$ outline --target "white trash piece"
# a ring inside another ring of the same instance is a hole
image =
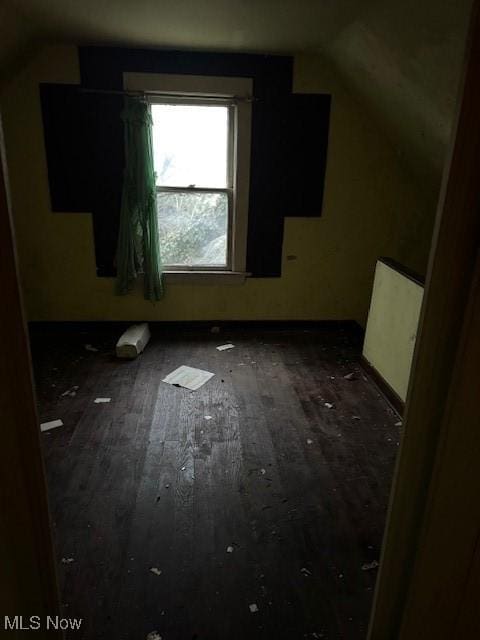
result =
[[[59,419],[51,421],[47,422],[45,422],[40,424],[40,428],[41,432],[44,432],[58,427],[63,426],[63,421]]]
[[[80,386],[76,385],[69,389],[68,389],[60,395],[60,397],[64,397],[69,396],[74,397],[79,387]]]
[[[182,365],[166,376],[162,381],[172,385],[179,386],[195,391],[216,374],[184,365]]]
[[[217,350],[219,351],[223,351],[233,349],[235,345],[231,343],[227,343],[216,347]]]
[[[111,398],[103,397],[99,397],[94,400],[94,403],[98,404],[105,403],[109,403],[111,400]]]
[[[151,336],[148,323],[143,323],[130,326],[122,335],[119,339],[116,345],[116,354],[118,358],[134,359],[142,352],[150,339]]]

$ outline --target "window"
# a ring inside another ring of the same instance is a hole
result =
[[[157,190],[157,206],[162,260],[167,270],[194,269],[214,269],[231,270],[231,246],[233,193],[232,174],[233,162],[232,127],[234,120],[234,107],[219,101],[204,102],[156,101],[151,106],[153,125],[153,145]]]
[[[210,280],[215,277],[239,280],[245,278],[246,244],[248,207],[251,103],[248,97],[251,93],[251,79],[159,74],[124,73],[124,86],[129,89],[148,91],[153,123],[153,148],[161,254],[167,278],[181,275],[184,280],[197,276]]]

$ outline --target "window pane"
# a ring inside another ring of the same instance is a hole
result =
[[[157,185],[183,187],[188,186],[222,188],[227,187],[228,115],[228,106],[208,106],[155,104],[151,106],[153,122],[153,145],[155,170],[157,175]]]
[[[183,192],[157,192],[157,202],[161,255],[163,264],[168,265],[201,266],[226,266],[227,260],[228,195],[225,193]]]

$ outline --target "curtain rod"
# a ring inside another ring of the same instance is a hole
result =
[[[154,97],[167,98],[171,99],[177,97],[182,98],[217,101],[220,100],[228,100],[236,102],[253,102],[257,100],[251,96],[230,96],[224,95],[212,96],[204,96],[200,94],[176,93],[172,93],[153,91],[130,90],[100,89],[79,87],[79,92],[130,96],[145,97]]]

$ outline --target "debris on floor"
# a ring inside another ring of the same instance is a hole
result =
[[[117,342],[116,347],[116,355],[118,358],[135,359],[144,349],[150,339],[151,336],[148,323],[142,323],[140,324],[132,325],[124,332]]]
[[[194,391],[198,389],[216,374],[184,365],[182,365],[166,376],[162,381],[169,384],[186,388]]]
[[[325,401],[324,406],[329,409],[333,408],[334,405],[332,403],[326,402]]]
[[[98,352],[98,349],[90,344],[85,344],[84,346],[85,350],[92,352]]]
[[[367,571],[372,570],[378,568],[379,564],[377,560],[371,561],[373,562],[363,564],[361,568],[362,568],[363,571]]]
[[[342,377],[347,380],[354,380],[355,378],[355,374],[356,373],[352,372],[348,374]]]
[[[100,621],[99,636],[115,623],[102,618],[102,608],[122,613],[119,636],[169,640],[179,636],[203,638],[212,628],[241,623],[252,636],[271,638],[283,624],[296,640],[347,635],[358,638],[365,633],[367,612],[361,608],[372,596],[367,591],[380,569],[362,570],[362,565],[379,559],[381,519],[387,494],[375,483],[377,462],[386,477],[402,429],[391,427],[402,418],[385,403],[377,401],[372,385],[363,382],[356,364],[338,364],[329,351],[317,367],[320,340],[313,347],[301,336],[285,350],[272,393],[261,376],[280,355],[268,343],[260,348],[258,338],[244,330],[237,335],[222,326],[221,335],[210,334],[211,322],[201,334],[186,332],[185,342],[172,331],[157,341],[155,331],[142,356],[131,362],[106,353],[117,341],[87,336],[75,336],[58,355],[59,372],[51,372],[57,357],[54,337],[37,366],[37,379],[43,383],[41,421],[52,420],[56,412],[66,416],[65,430],[40,436],[50,460],[62,460],[67,445],[75,465],[77,502],[63,498],[72,486],[67,462],[53,469],[57,537],[68,543],[72,519],[79,518],[77,506],[96,491],[98,480],[110,495],[111,479],[121,478],[130,447],[141,446],[140,461],[144,468],[114,494],[134,514],[115,523],[128,553],[113,562],[102,525],[105,496],[95,501],[80,522],[96,550],[90,566],[116,580],[128,580],[127,589],[92,588],[92,612]],[[195,392],[160,382],[183,362],[191,362],[190,368],[209,366],[215,375]],[[355,524],[346,531],[344,518],[330,518],[335,534],[348,541],[346,545],[331,545],[331,531],[324,527],[325,508],[334,515],[360,497],[361,541]],[[184,619],[185,590],[204,581],[204,568],[194,553],[204,554],[211,571],[207,578],[209,597],[198,603],[196,620]],[[113,437],[123,452],[91,472],[91,457],[84,455],[85,442],[109,440]],[[71,564],[61,563],[61,550],[78,553],[77,545],[62,545],[57,557],[61,578],[68,591],[71,578],[84,573],[84,559],[79,555]],[[112,380],[128,382],[119,403],[118,393],[104,409],[92,407],[96,391],[113,391]],[[141,428],[111,430],[111,420],[123,421],[125,403],[141,412]],[[338,610],[310,605],[325,584],[343,599]],[[236,339],[235,354],[214,355],[220,337]],[[357,462],[342,469],[341,478],[326,465],[338,464],[338,445],[342,458]],[[248,577],[244,597],[235,588],[246,561]],[[370,451],[382,452],[363,466],[356,457]],[[260,374],[253,381],[250,362],[257,351]],[[100,349],[98,354],[83,353],[85,337]],[[143,599],[129,597],[136,580],[145,594]],[[71,353],[84,355],[80,371],[71,364]],[[78,398],[58,397],[78,383]],[[180,505],[180,520],[164,519]],[[306,540],[305,544],[291,551],[291,539]],[[343,377],[356,369],[355,386]],[[184,417],[187,421],[187,433],[177,433]],[[205,527],[192,526],[191,511]],[[371,507],[363,512],[363,500],[371,499]],[[86,417],[90,421],[89,434],[83,431]],[[165,564],[165,556],[172,559],[172,572]],[[324,406],[329,397],[335,411]],[[135,509],[137,497],[146,504]],[[344,430],[342,438],[337,437],[338,426]],[[189,480],[196,465],[195,483]],[[234,368],[242,362],[242,373]]]
[[[146,636],[146,640],[162,640],[162,638],[157,631],[153,631],[147,634],[149,635]]]
[[[69,397],[74,397],[79,387],[80,386],[76,385],[62,393],[60,397],[71,396]]]
[[[58,427],[63,426],[63,421],[59,419],[55,420],[46,422],[40,424],[40,428],[41,432],[44,432]]]
[[[72,557],[68,557],[70,558],[63,557],[61,560],[62,563],[65,564],[70,564],[74,562],[76,560]]]
[[[234,348],[235,345],[230,343],[228,343],[216,347],[217,350],[220,351],[228,350]]]
[[[401,427],[402,425],[402,421],[397,421],[399,422],[396,422],[394,426],[397,427]]]
[[[111,400],[111,398],[103,397],[99,397],[94,400],[94,403],[100,404],[101,403],[109,403]]]

